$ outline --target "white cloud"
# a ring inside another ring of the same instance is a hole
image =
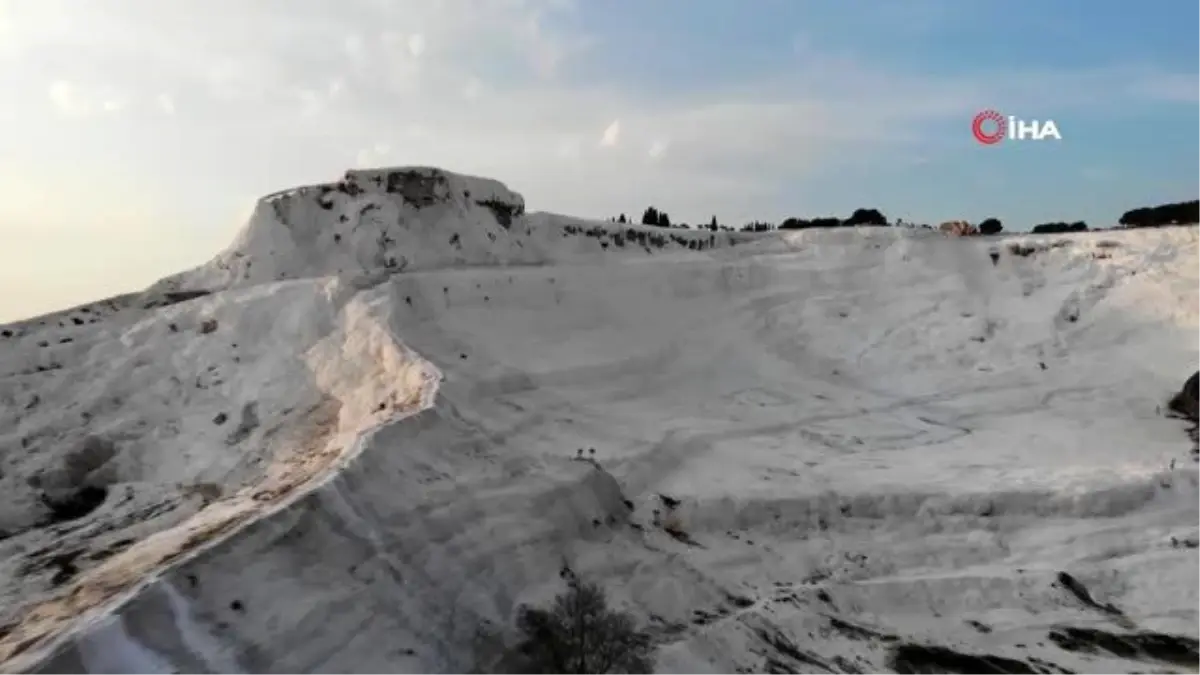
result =
[[[478,100],[483,92],[483,83],[478,77],[470,76],[463,88],[462,93],[463,97],[470,101]]]
[[[660,159],[666,152],[669,146],[669,142],[665,140],[656,140],[651,145],[648,151],[649,157],[653,159]]]
[[[171,95],[164,93],[159,93],[156,98],[156,103],[159,109],[164,113],[168,115],[174,115],[176,111],[175,103],[173,98]]]
[[[370,146],[359,150],[356,155],[355,162],[357,168],[374,168],[389,165],[388,158],[392,150],[391,146],[388,142],[382,141],[377,141]]]
[[[358,150],[355,160],[355,167],[360,169],[365,168],[373,168],[379,164],[372,148],[368,148]]]
[[[349,34],[343,40],[343,49],[349,59],[356,64],[361,63],[367,59],[367,53],[365,44],[362,36],[355,34]]]
[[[556,154],[561,158],[574,160],[579,158],[581,154],[581,141],[576,137],[570,137],[559,141],[556,147]]]
[[[600,145],[604,147],[613,147],[618,143],[621,130],[619,119],[613,121],[605,130],[600,141]]]
[[[421,33],[410,35],[407,41],[408,52],[414,57],[418,58],[425,52],[426,46],[425,38]]]
[[[79,90],[74,84],[65,80],[56,80],[48,87],[48,95],[51,102],[60,113],[67,116],[78,117],[86,116],[92,112],[93,106],[90,100],[84,95]]]
[[[326,100],[319,92],[313,89],[303,88],[294,93],[300,104],[300,114],[304,117],[313,117],[318,115],[323,112]]]
[[[111,114],[115,114],[120,112],[124,109],[126,105],[124,101],[118,98],[105,99],[102,105],[104,111]]]
[[[1200,84],[1195,76],[1190,74],[1158,74],[1150,77],[1138,77],[1131,80],[1135,94],[1154,98],[1160,100],[1195,104],[1200,101]]]
[[[6,4],[0,2],[0,56],[15,51],[16,43],[16,34],[8,15],[9,10]]]

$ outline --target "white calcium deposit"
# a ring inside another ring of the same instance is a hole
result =
[[[1164,415],[1165,401],[1197,367],[1198,243],[1196,227],[1082,234],[954,238],[895,227],[750,234],[664,229],[526,213],[523,198],[494,181],[423,168],[349,172],[341,182],[268,195],[232,246],[206,265],[163,280],[147,290],[0,327],[0,661],[7,672],[424,672],[469,670],[477,631],[504,631],[519,603],[543,603],[560,590],[563,565],[599,583],[656,638],[659,672],[876,671],[922,657],[947,670],[944,652],[1012,659],[1045,671],[1185,670],[1198,633],[1198,477],[1185,422]],[[1162,649],[1080,646],[1081,636],[1182,635]]]

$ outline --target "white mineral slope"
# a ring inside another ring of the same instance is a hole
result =
[[[406,269],[545,264],[556,260],[603,261],[606,248],[633,250],[642,257],[668,247],[710,248],[750,240],[745,235],[711,234],[686,239],[635,225],[613,232],[581,220],[524,214],[523,199],[496,182],[424,168],[349,173],[338,183],[283,192],[264,198],[236,242],[209,264],[162,281],[147,290],[0,327],[0,662],[18,656],[28,663],[92,609],[100,613],[163,567],[291,500],[321,481],[358,450],[361,433],[430,405],[440,376],[434,366],[409,350],[396,335],[413,317],[412,298],[396,305],[371,303],[369,290]]]
[[[660,672],[980,670],[954,653],[988,657],[991,668],[1105,672],[1196,670],[1198,477],[1184,425],[1157,410],[1198,364],[1198,240],[1196,228],[964,240],[888,228],[759,235],[663,231],[525,213],[522,199],[499,184],[424,168],[351,173],[340,183],[267,197],[235,244],[212,263],[163,281],[146,293],[14,325],[0,346],[3,470],[3,668],[47,672],[431,672],[469,669],[476,632],[507,626],[518,603],[544,601],[560,589],[563,566],[599,582],[654,633]],[[107,489],[99,508],[65,521],[47,507],[96,485]]]

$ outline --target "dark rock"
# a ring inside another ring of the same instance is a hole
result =
[[[1090,607],[1115,616],[1123,616],[1121,610],[1113,605],[1108,603],[1102,604],[1094,599],[1084,584],[1068,573],[1064,571],[1057,574],[1057,583],[1070,593],[1083,604]]]
[[[1093,628],[1062,627],[1049,631],[1048,638],[1065,651],[1091,653],[1104,652],[1130,660],[1153,660],[1193,669],[1200,665],[1200,642],[1193,638],[1145,631],[1132,633],[1116,634]]]
[[[889,655],[889,665],[897,673],[1038,673],[1041,672],[1026,662],[990,654],[970,654],[956,651],[946,647],[914,644],[905,644],[892,648]]]
[[[386,192],[400,195],[405,203],[419,207],[433,205],[439,201],[437,188],[446,184],[447,180],[446,176],[440,172],[410,171],[391,171],[386,176],[387,181]]]
[[[49,522],[55,524],[77,520],[89,515],[101,506],[107,498],[108,494],[107,488],[103,486],[85,486],[65,496],[56,498],[43,494],[40,501],[50,510]]]
[[[497,200],[483,200],[476,203],[490,210],[499,224],[506,229],[510,228],[514,219],[522,214],[523,210],[520,206],[510,204]]]

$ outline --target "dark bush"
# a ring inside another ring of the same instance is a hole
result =
[[[558,596],[550,610],[520,606],[517,618],[518,642],[503,653],[495,664],[476,664],[485,672],[534,673],[653,673],[653,643],[648,635],[638,630],[632,616],[609,609],[603,590],[597,585],[570,578],[566,591]]]
[[[822,217],[809,220],[792,217],[787,219],[780,224],[779,229],[788,229],[829,228],[838,227],[843,224],[841,220],[835,217]]]
[[[671,227],[671,223],[670,219],[668,215],[665,211],[659,211],[658,214],[658,219],[656,224],[660,227],[668,228]]]
[[[659,214],[657,209],[652,206],[646,209],[642,217],[641,222],[644,225],[657,225],[659,221]]]
[[[854,211],[849,219],[842,223],[846,226],[887,226],[888,222],[886,218],[881,212],[876,209],[867,209],[859,208]]]
[[[1188,379],[1180,390],[1170,400],[1168,404],[1169,409],[1178,415],[1193,422],[1200,421],[1200,372],[1196,372]]]
[[[1200,200],[1166,204],[1153,207],[1143,207],[1128,211],[1121,216],[1118,222],[1126,228],[1151,227],[1159,227],[1169,225],[1177,225],[1192,224],[1200,222]]]
[[[1003,229],[1001,221],[995,218],[988,218],[980,223],[978,227],[980,234],[985,235],[994,235],[1000,233]]]
[[[1088,232],[1088,225],[1083,221],[1077,221],[1072,223],[1058,222],[1053,222],[1040,224],[1033,227],[1032,232],[1036,234],[1051,233]]]

